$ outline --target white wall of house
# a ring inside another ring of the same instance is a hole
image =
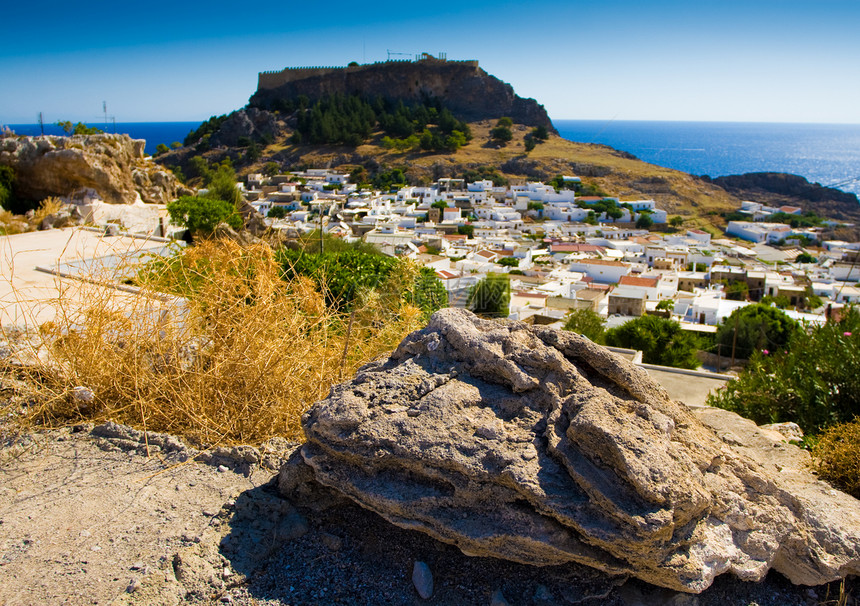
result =
[[[618,264],[594,263],[587,260],[574,260],[569,265],[569,270],[572,271],[580,272],[591,278],[596,282],[607,284],[618,282],[623,275],[627,275],[630,271],[630,267],[625,264]]]

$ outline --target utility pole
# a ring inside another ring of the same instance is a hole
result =
[[[44,135],[44,130],[43,113],[39,111],[38,117],[38,121],[40,126],[41,134],[43,137]]]

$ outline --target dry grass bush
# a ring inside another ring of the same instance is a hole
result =
[[[860,416],[853,421],[836,425],[822,433],[812,450],[814,460],[819,477],[856,498],[860,498]]]
[[[260,443],[273,436],[301,439],[300,416],[315,400],[325,397],[332,383],[352,375],[359,366],[392,348],[423,321],[419,310],[403,303],[396,282],[410,276],[392,276],[377,289],[362,292],[363,303],[353,315],[341,315],[326,306],[324,294],[306,277],[286,281],[270,247],[263,245],[244,248],[230,241],[209,241],[190,248],[172,259],[150,262],[141,273],[143,286],[133,295],[91,284],[82,307],[60,304],[56,321],[42,327],[52,355],[51,366],[39,369],[42,382],[55,393],[31,417],[41,423],[54,424],[109,419],[148,430],[184,435],[199,444]],[[85,386],[95,396],[91,402],[74,395],[74,387]]]
[[[62,210],[64,203],[59,199],[55,197],[48,197],[41,201],[38,208],[34,209],[34,214],[31,223],[36,226],[40,225],[46,217],[56,214]]]
[[[10,235],[22,233],[28,229],[28,224],[19,217],[7,210],[0,209],[0,235]]]

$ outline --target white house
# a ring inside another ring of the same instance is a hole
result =
[[[621,277],[630,273],[630,264],[618,261],[611,261],[600,259],[578,259],[570,262],[569,266],[569,270],[583,273],[594,281],[605,284],[616,283],[620,281]]]
[[[775,242],[783,239],[791,233],[791,227],[785,224],[775,223],[754,223],[743,221],[729,221],[726,231],[727,234],[733,235],[739,238],[757,243],[768,242]]]

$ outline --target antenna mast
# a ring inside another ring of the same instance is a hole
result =
[[[41,134],[43,137],[44,135],[44,130],[43,113],[39,111],[38,117],[38,121],[40,126]]]

